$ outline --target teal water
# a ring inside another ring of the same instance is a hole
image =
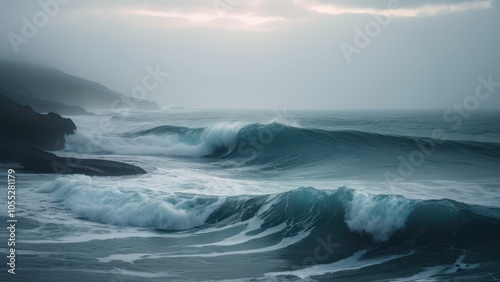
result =
[[[500,115],[493,113],[473,113],[459,124],[444,120],[441,112],[324,112],[288,111],[282,109],[273,111],[171,110],[159,112],[99,112],[94,116],[72,117],[78,128],[77,134],[66,137],[66,148],[56,154],[68,156],[112,159],[139,165],[148,171],[147,176],[101,177],[18,174],[18,267],[15,279],[22,281],[296,281],[412,281],[420,279],[440,281],[461,278],[471,280],[492,280],[500,278],[498,254],[500,250]],[[3,254],[7,246],[0,246]]]

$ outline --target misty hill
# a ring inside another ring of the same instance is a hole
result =
[[[80,107],[76,106],[70,106],[57,102],[44,101],[31,98],[18,93],[23,93],[26,91],[29,93],[29,89],[23,90],[14,91],[9,87],[13,85],[11,83],[5,84],[0,83],[0,94],[11,99],[20,104],[30,106],[34,111],[42,113],[46,113],[53,112],[58,113],[62,115],[88,115],[93,114]]]
[[[80,107],[76,106],[68,106],[64,104],[57,102],[46,101],[34,99],[29,97],[37,96],[28,89],[10,81],[3,77],[0,77],[0,94],[11,99],[20,104],[29,106],[35,111],[43,113],[54,112],[65,115],[86,115],[91,114],[84,109]]]
[[[0,62],[0,93],[22,104],[28,105],[37,111],[44,112],[54,111],[63,114],[85,114],[85,110],[98,109],[125,108],[127,104],[120,102],[125,100],[126,96],[110,89],[101,84],[85,79],[70,75],[52,67],[22,63],[4,62]],[[137,109],[146,110],[157,110],[161,109],[159,105],[152,101],[131,99]]]

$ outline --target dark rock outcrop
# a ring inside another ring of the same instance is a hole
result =
[[[47,150],[58,150],[64,148],[64,136],[72,134],[76,131],[76,127],[72,120],[68,118],[63,118],[59,115],[54,113],[42,114],[36,113],[28,106],[21,105],[6,97],[0,95],[0,130],[2,133],[1,143],[6,143],[15,144],[20,147],[26,147]]]
[[[124,163],[113,161],[94,159],[69,158],[61,157],[51,153],[36,149],[21,148],[13,145],[0,146],[0,160],[6,160],[12,162],[18,163],[23,166],[23,171],[27,172],[44,173],[75,174],[83,174],[93,176],[117,176],[143,174],[148,173],[143,169],[136,166]]]
[[[0,138],[0,162],[17,163],[21,165],[23,171],[41,173],[84,174],[94,176],[114,176],[143,174],[147,172],[138,166],[112,161],[93,159],[64,158],[42,150],[58,150],[64,148],[65,135],[74,134],[76,127],[72,120],[54,113],[42,114],[36,113],[28,106],[23,106],[8,98],[0,95],[0,130],[2,134]]]

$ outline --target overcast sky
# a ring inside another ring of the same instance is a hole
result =
[[[160,1],[94,1],[60,0],[57,9],[52,5],[44,10],[55,10],[45,23],[43,3],[52,3],[56,0],[28,1],[14,1],[0,0],[0,50],[2,58],[31,61],[56,67],[68,73],[101,83],[114,90],[128,95],[136,85],[141,85],[149,66],[170,74],[159,86],[149,92],[147,98],[165,105],[209,108],[276,108],[359,109],[446,109],[475,93],[481,75],[486,78],[491,74],[494,81],[500,81],[500,6],[498,0],[400,0],[290,0],[210,0],[200,1],[182,0]],[[481,109],[500,108],[500,86],[489,99],[481,101]],[[24,17],[39,28],[35,34],[23,33]]]

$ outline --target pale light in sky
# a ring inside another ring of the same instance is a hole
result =
[[[200,12],[190,12],[168,11],[142,10],[134,10],[126,11],[130,14],[134,14],[142,16],[146,16],[183,19],[199,24],[205,24],[211,26],[217,26],[226,27],[232,29],[243,28],[265,24],[271,22],[284,22],[287,20],[282,17],[259,16],[252,14],[243,14],[215,13],[211,10]],[[230,24],[224,24],[225,21],[231,21]]]
[[[392,5],[390,0],[388,1],[388,7],[385,9],[365,8],[330,5],[315,5],[308,8],[311,10],[320,13],[333,15],[354,14],[365,14],[404,17],[415,17],[436,16],[440,14],[459,12],[476,9],[486,9],[492,7],[492,1],[478,1],[471,3],[467,2],[463,3],[452,4],[444,5],[446,4],[425,5],[413,8],[400,8],[403,4],[399,1],[393,1]]]
[[[29,38],[23,35],[27,21],[33,23],[35,16],[46,10],[36,1],[1,1],[0,6],[1,27],[0,58],[29,61],[52,66],[68,73],[95,81],[124,94],[130,94],[132,89],[141,82],[146,67],[159,65],[170,77],[147,96],[163,105],[215,108],[251,108],[364,109],[449,108],[474,92],[478,76],[491,76],[500,82],[500,37],[498,31],[500,24],[499,0],[401,0],[395,8],[390,9],[391,0],[222,0],[112,1],[62,1],[54,15]],[[484,108],[500,108],[500,94],[485,103]],[[341,47],[347,44],[357,49],[347,61]],[[377,16],[391,17],[383,26],[376,21]],[[13,43],[12,33],[23,39]]]

